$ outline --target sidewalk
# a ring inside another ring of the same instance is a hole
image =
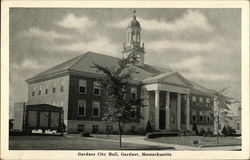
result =
[[[155,142],[153,142],[145,140],[145,136],[135,136],[137,137],[133,137],[123,138],[123,142],[132,143],[140,144],[145,145],[157,146],[168,147],[174,147],[176,151],[177,150],[202,150],[199,148],[190,146],[186,146],[173,144],[167,144]]]
[[[170,148],[174,148],[174,150],[185,151],[198,151],[217,150],[227,150],[236,151],[241,150],[241,146],[219,146],[207,147],[201,148],[197,146],[197,147],[182,145],[172,144],[168,144],[156,142],[149,141],[145,140],[145,136],[132,136],[130,137],[126,137],[122,138],[122,142],[127,143],[134,144],[138,144],[151,146],[162,147]],[[106,139],[90,137],[87,138],[89,139],[93,139],[97,140],[108,141],[119,142],[118,140]]]
[[[161,147],[171,148],[175,148],[175,150],[201,150],[201,149],[197,147],[187,146],[171,144],[167,144],[155,142],[147,141],[143,139],[146,137],[142,136],[136,136],[132,137],[128,137],[122,138],[122,142],[126,143],[137,144],[152,146]],[[90,137],[87,138],[86,136],[87,139],[91,139],[107,141],[120,142],[117,140],[105,139]]]

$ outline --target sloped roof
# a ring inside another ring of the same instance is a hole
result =
[[[79,61],[85,54],[78,56],[67,61],[55,66],[44,71],[39,73],[32,77],[30,79],[42,77],[48,75],[62,71],[70,69],[73,65]]]
[[[113,66],[117,66],[120,59],[118,58],[106,55],[89,51],[81,55],[71,59],[56,66],[42,72],[38,74],[27,80],[28,81],[34,79],[38,79],[42,78],[46,76],[55,75],[53,74],[59,73],[63,71],[76,71],[86,73],[98,74],[102,74],[101,72],[97,72],[97,70],[93,67],[92,67],[94,63],[105,66],[109,67]],[[172,69],[165,68],[158,66],[146,64],[143,65],[145,66],[133,66],[135,67],[138,74],[134,74],[133,79],[134,80],[138,81],[147,80],[156,80],[172,74],[177,73],[182,77],[184,81],[191,84],[191,89],[196,92],[207,93],[211,93],[211,91],[183,77],[177,72],[170,70]]]
[[[194,82],[190,81],[192,85],[192,88],[191,88],[193,92],[199,92],[208,93],[212,94],[213,92],[210,90]]]
[[[29,79],[29,80],[43,77],[44,76],[52,75],[59,72],[67,70],[77,71],[81,72],[97,74],[102,74],[101,72],[97,72],[97,70],[96,69],[92,67],[94,63],[105,66],[109,67],[118,65],[118,61],[121,59],[115,57],[109,56],[103,54],[92,52],[89,51],[81,55],[71,59],[67,61],[49,69],[40,73]],[[144,66],[135,66],[138,73],[139,74],[134,74],[133,80],[141,81],[142,80],[150,76],[168,72],[173,72],[169,69],[168,69],[152,65],[145,64]]]

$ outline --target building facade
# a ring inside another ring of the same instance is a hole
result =
[[[220,134],[222,134],[223,128],[226,127],[230,127],[230,128],[235,130],[236,134],[241,134],[241,102],[237,101],[236,101],[228,106],[228,108],[229,108],[227,116],[220,118],[219,125],[217,120],[214,125],[214,133],[218,133],[218,130]],[[218,111],[218,109],[216,105],[215,106],[214,110],[217,111]]]
[[[146,107],[140,107],[136,105],[132,106],[130,121],[123,124],[123,133],[134,133],[144,131],[149,123],[155,131],[163,130],[166,131],[191,131],[204,129],[207,130],[213,130],[213,95],[211,91],[187,79],[177,72],[169,69],[144,63],[145,53],[144,45],[141,41],[141,27],[135,15],[127,28],[126,41],[121,55],[125,58],[129,57],[137,60],[133,66],[138,73],[134,75],[132,80],[129,83],[128,92],[126,96],[132,99],[142,99],[142,104]],[[26,81],[29,85],[28,92],[28,104],[50,104],[56,106],[64,107],[64,122],[68,133],[75,133],[85,131],[96,133],[103,133],[107,131],[107,125],[102,119],[104,113],[103,102],[103,98],[101,94],[100,78],[105,76],[92,67],[94,63],[109,67],[118,64],[119,58],[117,58],[93,52],[88,52],[38,74]],[[118,133],[118,126],[114,123],[111,128],[113,133]],[[138,113],[144,118],[139,118]]]

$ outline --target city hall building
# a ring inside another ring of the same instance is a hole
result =
[[[136,133],[141,131],[145,131],[148,124],[149,123],[154,131],[193,131],[196,129],[213,130],[213,96],[211,91],[187,79],[177,72],[163,67],[145,64],[144,61],[144,56],[151,53],[146,54],[144,45],[141,41],[141,26],[134,15],[127,28],[126,41],[124,45],[124,50],[120,52],[123,57],[132,56],[137,58],[138,62],[134,66],[138,73],[134,74],[133,79],[129,81],[129,91],[125,97],[136,99],[141,99],[144,107],[134,105],[132,108],[129,122],[122,124],[123,133]],[[38,74],[27,80],[28,86],[28,104],[49,104],[54,106],[63,107],[64,111],[64,121],[67,133],[75,133],[84,131],[94,133],[106,133],[107,124],[102,119],[104,114],[103,99],[101,93],[100,78],[105,75],[92,67],[94,63],[109,67],[116,65],[120,59],[102,54],[89,51],[89,52],[76,57]],[[111,133],[118,133],[118,126],[114,122]],[[138,113],[143,117],[139,118]]]

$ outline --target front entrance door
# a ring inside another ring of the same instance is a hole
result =
[[[159,129],[165,129],[166,124],[165,126],[166,122],[166,111],[164,110],[160,110],[160,111],[159,115],[160,113],[159,118]]]
[[[177,94],[173,93],[171,93],[170,96],[170,121],[169,119],[170,123],[169,121],[170,126],[170,130],[177,130]]]

